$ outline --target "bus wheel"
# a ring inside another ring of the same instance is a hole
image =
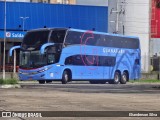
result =
[[[128,76],[126,72],[123,72],[120,82],[122,84],[126,84],[126,83],[128,80]]]
[[[98,82],[96,81],[89,81],[90,84],[98,84]]]
[[[115,72],[114,77],[115,78],[111,81],[109,81],[109,84],[118,84],[120,81],[121,77],[119,72]]]
[[[50,80],[46,80],[46,83],[52,83],[52,81]]]
[[[70,77],[69,72],[65,70],[63,73],[62,78],[62,84],[65,84],[69,81]]]
[[[89,81],[91,85],[92,84],[105,84],[106,82],[107,81],[102,81],[96,80],[98,81],[93,80],[95,81]]]
[[[39,80],[39,84],[45,84],[45,80]]]
[[[106,84],[106,81],[100,81],[100,84]]]

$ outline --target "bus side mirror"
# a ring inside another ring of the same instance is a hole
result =
[[[9,52],[9,56],[12,56],[13,50],[18,49],[21,47],[19,46],[15,46],[11,48],[10,48]]]
[[[45,49],[50,46],[53,46],[55,44],[53,43],[47,43],[43,45],[42,45],[40,49],[40,53],[43,54],[45,53]]]

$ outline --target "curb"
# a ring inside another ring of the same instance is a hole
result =
[[[17,84],[13,85],[9,84],[5,85],[0,85],[0,88],[21,88],[21,85]]]

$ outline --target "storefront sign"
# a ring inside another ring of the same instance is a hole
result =
[[[6,38],[23,38],[26,32],[12,31],[7,31],[6,34]],[[4,38],[4,31],[0,31],[0,38]]]

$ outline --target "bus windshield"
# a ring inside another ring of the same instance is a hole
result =
[[[50,37],[49,41],[55,43],[63,43],[65,37],[66,31],[67,30],[53,30]]]
[[[38,68],[49,64],[53,64],[57,62],[58,62],[59,58],[59,54],[53,54],[55,53],[51,54],[52,53],[42,55],[39,51],[21,51],[20,54],[20,68],[30,68],[30,69],[34,68]]]
[[[63,43],[65,37],[66,31],[67,30],[60,30],[54,29],[52,30],[39,30],[27,32],[28,33],[24,36],[22,44],[22,49],[25,50],[39,50],[42,45],[49,42],[54,43]]]
[[[47,61],[45,55],[41,55],[39,51],[24,51],[26,52],[21,51],[20,54],[20,67],[23,68],[37,68],[47,64]]]
[[[25,36],[23,40],[22,47],[24,49],[31,47],[36,49],[37,48],[41,46],[43,44],[47,43],[48,41],[49,32],[51,31],[47,30],[44,30],[42,31],[36,31],[28,32]]]

